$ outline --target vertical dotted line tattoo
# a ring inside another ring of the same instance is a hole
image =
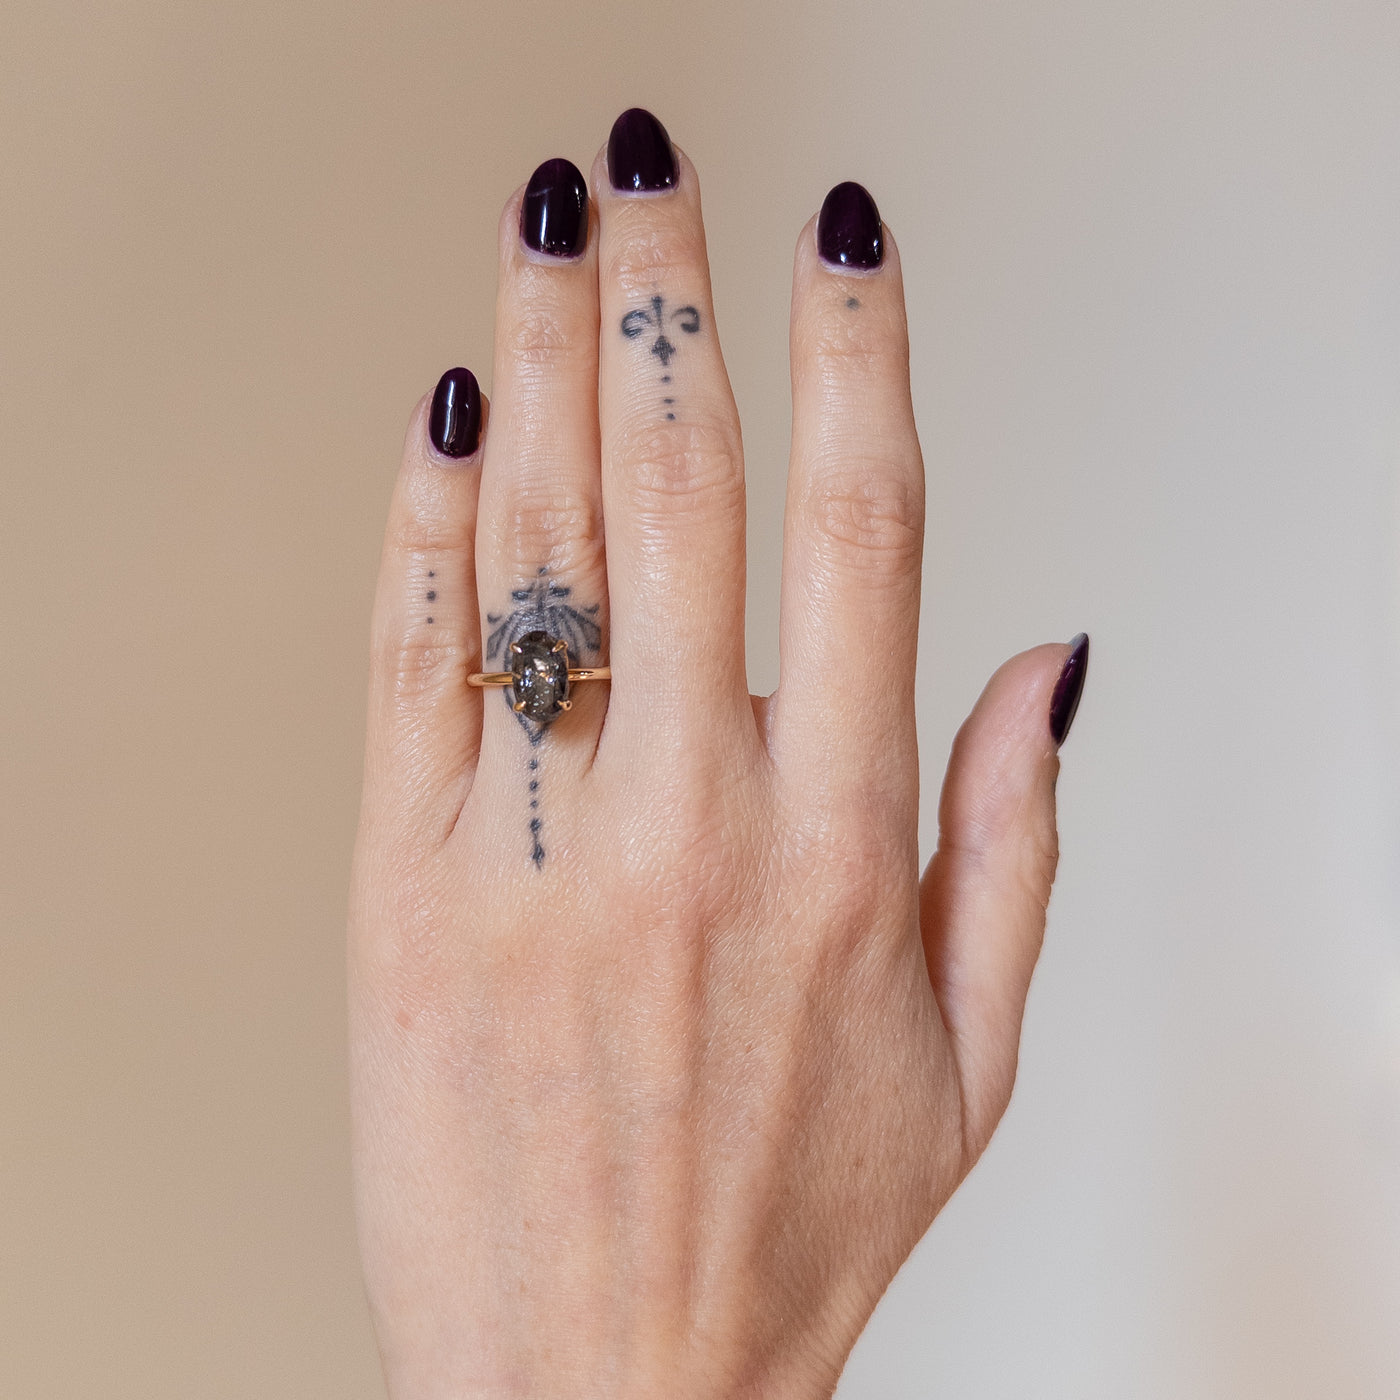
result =
[[[547,568],[541,567],[533,584],[511,591],[512,608],[506,612],[486,615],[491,630],[486,643],[487,661],[507,661],[522,640],[540,632],[566,645],[569,663],[586,665],[597,661],[601,648],[601,630],[597,620],[600,604],[579,606],[570,601],[573,589],[550,581]],[[549,731],[549,722],[534,719],[517,707],[508,688],[502,698],[519,722],[532,751],[527,764],[530,858],[538,870],[546,858],[540,802],[540,747]]]

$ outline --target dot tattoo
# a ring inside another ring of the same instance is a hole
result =
[[[860,303],[858,299],[853,296],[847,299],[846,306],[849,309],[859,309]]]

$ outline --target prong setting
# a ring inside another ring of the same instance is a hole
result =
[[[571,708],[569,697],[570,680],[567,642],[541,629],[534,629],[510,643],[513,711],[542,726]]]

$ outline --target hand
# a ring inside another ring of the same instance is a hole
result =
[[[491,421],[468,372],[452,371],[413,415],[391,513],[376,606],[365,796],[355,869],[350,942],[354,1148],[362,1245],[373,1316],[393,1397],[827,1396],[876,1300],[994,1131],[1012,1088],[1022,1011],[1055,867],[1057,750],[1077,702],[1088,646],[1046,645],[1010,660],[994,677],[955,744],[942,797],[940,849],[919,882],[914,684],[923,506],[898,252],[863,189],[839,185],[798,240],[792,310],[793,443],[784,544],[780,689],[768,699],[747,694],[744,655],[744,491],[739,427],[715,331],[695,169],[645,112],[621,117],[586,189],[567,162],[549,162],[504,209]],[[612,665],[613,680],[576,682],[557,716],[547,674],[522,713],[514,690],[469,687],[468,672],[511,669],[510,643],[535,630],[567,643],[570,665]]]

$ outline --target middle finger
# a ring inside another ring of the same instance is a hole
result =
[[[599,404],[614,682],[602,748],[646,734],[648,747],[693,754],[699,737],[723,735],[729,743],[741,725],[756,733],[744,666],[744,487],[740,429],[715,327],[697,176],[651,114],[635,109],[620,116],[592,174],[600,216],[599,272],[600,320]]]

